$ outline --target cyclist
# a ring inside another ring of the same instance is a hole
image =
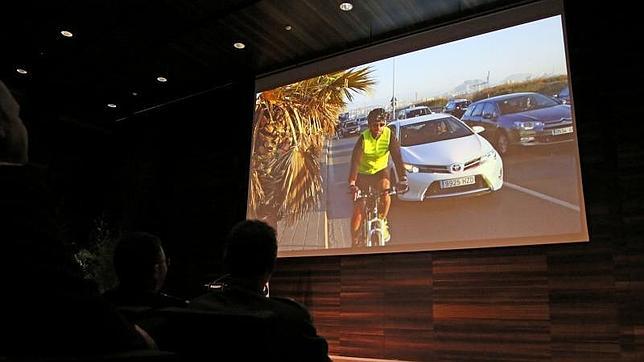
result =
[[[404,193],[408,188],[406,175],[400,152],[400,143],[390,129],[386,125],[387,114],[383,108],[375,108],[368,115],[368,129],[361,133],[353,149],[351,160],[351,166],[348,181],[350,190],[355,201],[355,195],[358,190],[366,190],[370,187],[379,192],[389,189],[391,185],[388,165],[390,153],[394,162],[399,179],[398,189]],[[361,223],[364,216],[365,199],[360,199],[354,202],[351,224],[352,246],[358,246],[361,241],[359,236]],[[380,217],[384,223],[383,238],[387,242],[390,238],[386,217],[391,203],[391,197],[385,193],[381,198]]]

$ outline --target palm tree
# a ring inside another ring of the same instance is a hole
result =
[[[318,205],[322,190],[322,180],[320,170],[320,157],[326,138],[335,134],[339,115],[356,93],[369,91],[375,83],[369,67],[341,71],[305,80],[261,93],[257,98],[253,132],[253,152],[251,162],[249,216],[265,220],[275,226],[278,220],[283,220],[290,224]]]

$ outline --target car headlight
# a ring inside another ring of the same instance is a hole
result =
[[[407,172],[413,173],[417,173],[419,172],[419,168],[415,165],[407,164],[405,162],[404,167]]]
[[[481,163],[484,163],[490,160],[495,160],[497,157],[497,152],[493,149],[481,156]]]
[[[517,121],[513,123],[515,128],[517,128],[523,130],[531,130],[535,128],[539,128],[544,126],[543,122],[537,121]]]

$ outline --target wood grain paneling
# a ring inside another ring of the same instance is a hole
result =
[[[598,242],[571,249],[563,247],[548,254],[550,294],[552,350],[553,358],[557,360],[618,360],[620,356],[618,312],[615,291],[615,280],[613,274],[613,262],[610,249]],[[578,253],[583,248],[583,254]]]
[[[426,361],[520,361],[641,360],[644,342],[642,305],[644,290],[642,261],[644,253],[640,237],[631,234],[620,241],[604,237],[600,227],[597,241],[573,245],[472,250],[468,251],[314,258],[283,259],[273,278],[272,293],[292,296],[305,302],[313,312],[320,333],[329,339],[331,354],[345,356]]]
[[[340,325],[341,329],[340,344],[339,349],[333,353],[348,356],[363,356],[363,350],[369,350],[372,357],[381,359],[384,355],[384,287],[383,283],[384,275],[384,256],[353,256],[341,258]]]
[[[319,259],[280,259],[278,263],[279,274],[271,284],[270,293],[274,295],[292,297],[308,306],[319,334],[325,337],[329,345],[331,351],[339,349],[340,333],[340,258],[336,257]],[[310,268],[304,268],[307,264]]]
[[[464,252],[438,254],[434,258],[434,320],[438,360],[486,360],[490,361],[513,360],[537,360],[550,357],[548,286],[546,259],[543,255],[533,255],[528,251],[520,249],[499,249],[496,253]]]
[[[384,256],[385,268],[384,282],[385,288],[383,297],[384,309],[384,358],[391,359],[416,360],[434,360],[434,352],[433,299],[432,286],[433,288],[432,259],[431,254],[423,253],[388,255]]]

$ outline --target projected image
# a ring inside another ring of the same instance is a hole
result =
[[[561,16],[554,16],[319,76],[259,93],[256,102],[247,217],[264,219],[277,228],[280,256],[391,252],[587,241],[587,237],[576,134]]]

